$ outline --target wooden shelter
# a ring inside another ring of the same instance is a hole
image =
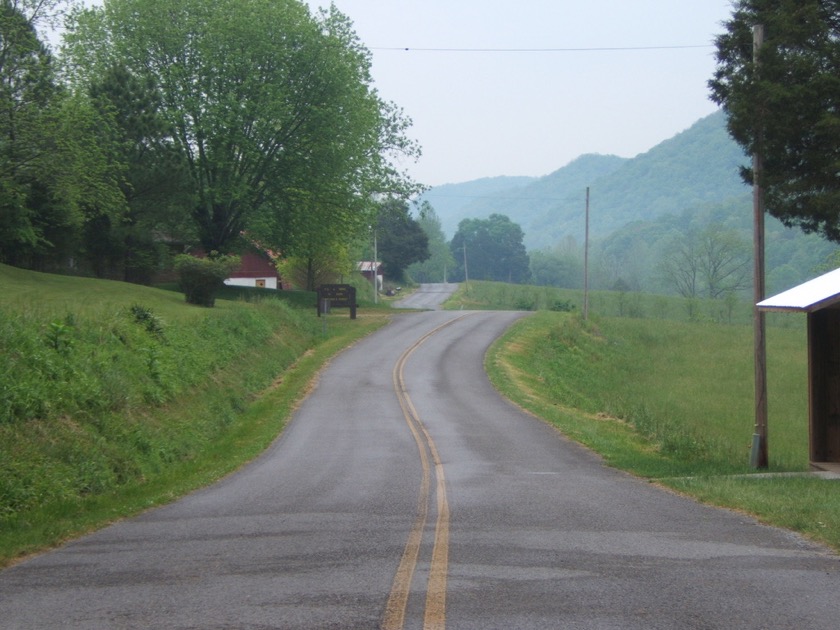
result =
[[[758,308],[764,311],[803,312],[807,314],[809,405],[809,449],[811,466],[816,469],[840,471],[840,268],[758,303]]]

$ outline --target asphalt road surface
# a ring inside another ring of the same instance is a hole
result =
[[[744,515],[703,506],[601,465],[599,459],[500,398],[483,373],[482,360],[488,345],[522,314],[432,311],[397,314],[392,323],[335,358],[281,437],[262,457],[235,475],[175,503],[112,526],[0,572],[0,628],[357,629],[387,628],[516,629],[770,629],[837,628],[840,617],[840,563],[837,556],[790,533],[761,525]]]
[[[397,301],[392,305],[396,308],[413,309],[439,309],[441,304],[457,289],[458,283],[431,283],[429,284],[422,284],[419,289],[402,299]]]

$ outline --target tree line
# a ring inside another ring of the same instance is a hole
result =
[[[102,6],[86,7],[69,0],[2,0],[0,7],[0,262],[40,270],[65,270],[148,283],[172,251],[195,247],[207,253],[240,251],[246,239],[278,253],[291,267],[344,269],[351,263],[351,251],[376,222],[380,206],[415,194],[419,186],[396,165],[396,158],[417,158],[420,147],[406,135],[411,122],[396,105],[382,100],[372,86],[369,52],[354,33],[351,21],[334,7],[312,14],[303,1],[287,0],[106,0]],[[63,20],[64,33],[55,54],[42,35]]]

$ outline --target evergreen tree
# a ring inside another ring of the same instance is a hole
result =
[[[710,85],[713,100],[722,105],[727,114],[730,134],[750,154],[758,153],[764,157],[759,182],[764,189],[767,211],[789,226],[798,226],[807,232],[820,232],[833,241],[840,241],[840,65],[840,0],[737,0],[731,18],[725,25],[726,31],[717,38],[717,68]],[[756,24],[764,26],[764,42],[753,61],[753,28]],[[745,181],[752,184],[753,174],[750,168],[741,170]]]

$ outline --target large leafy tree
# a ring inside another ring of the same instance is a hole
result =
[[[369,52],[358,42],[348,20],[334,9],[312,16],[305,5],[297,0],[105,0],[104,6],[78,12],[65,47],[79,81],[90,83],[114,65],[121,65],[138,76],[151,76],[161,94],[160,110],[187,162],[195,202],[190,212],[205,250],[229,250],[244,230],[258,229],[260,241],[285,254],[303,256],[319,253],[294,251],[302,243],[313,240],[296,236],[320,228],[320,245],[337,242],[337,233],[361,229],[368,217],[356,219],[376,192],[406,192],[411,183],[388,160],[391,151],[414,154],[417,148],[403,136],[408,123],[399,110],[381,101],[371,86]]]
[[[154,272],[162,263],[163,253],[155,237],[160,234],[183,238],[188,234],[189,214],[193,199],[189,190],[186,164],[173,139],[173,132],[160,114],[161,98],[151,75],[137,76],[122,66],[116,65],[107,69],[104,75],[88,88],[91,102],[101,123],[95,134],[102,146],[108,147],[113,160],[123,166],[119,186],[127,207],[125,214],[114,221],[107,213],[94,214],[86,224],[86,254],[98,275],[108,275],[134,282],[149,282]]]
[[[462,279],[467,275],[470,279],[522,283],[530,279],[529,258],[523,243],[524,235],[520,226],[502,214],[491,214],[488,219],[464,219],[459,223],[459,227],[450,244],[450,248],[455,259],[459,264],[458,272]]]
[[[39,125],[55,91],[51,55],[39,40],[34,24],[21,9],[11,2],[4,0],[0,5],[0,209],[0,247],[6,262],[18,262],[43,242],[44,238],[37,214],[31,207],[32,187],[37,178],[34,162],[43,149],[43,140],[38,132]]]
[[[737,0],[730,20],[725,23],[725,32],[717,38],[717,69],[710,83],[712,99],[722,105],[727,114],[730,134],[750,154],[758,152],[764,157],[758,181],[764,187],[767,211],[789,226],[798,226],[807,232],[819,232],[834,241],[840,241],[840,81],[840,0]],[[753,61],[753,25],[764,25],[764,42]],[[744,168],[742,174],[749,184],[753,179],[752,169]]]
[[[378,255],[383,264],[385,276],[396,281],[402,281],[407,267],[413,263],[429,259],[429,238],[419,223],[411,215],[408,203],[397,198],[383,202],[379,210],[376,224]]]
[[[59,264],[74,254],[89,202],[95,202],[108,212],[119,214],[122,206],[115,185],[117,175],[108,158],[92,140],[97,126],[96,116],[84,99],[80,100],[62,88],[58,81],[52,55],[39,37],[38,28],[53,26],[67,3],[61,0],[3,0],[0,4],[0,260],[16,265],[43,268]]]
[[[417,221],[428,239],[429,256],[427,260],[411,264],[407,271],[413,280],[426,283],[439,282],[446,280],[456,267],[455,261],[450,250],[443,231],[440,218],[429,202],[424,201],[420,204]]]

